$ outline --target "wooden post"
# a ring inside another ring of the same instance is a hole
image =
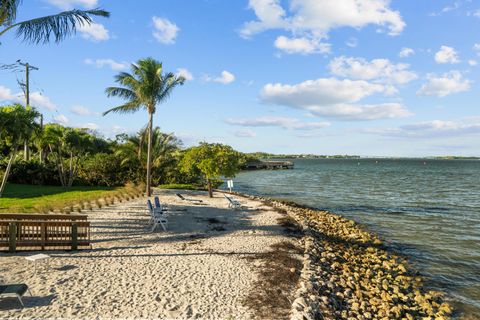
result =
[[[77,223],[72,223],[72,239],[71,250],[78,250],[78,227]]]
[[[17,231],[17,226],[15,222],[13,222],[9,224],[9,251],[10,253],[14,253],[16,250]]]
[[[44,250],[45,250],[46,238],[46,224],[47,223],[43,222],[41,224],[41,249]]]

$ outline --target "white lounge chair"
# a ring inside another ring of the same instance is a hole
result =
[[[158,196],[155,196],[154,199],[155,207],[154,209],[158,211],[162,211],[167,212],[169,210],[168,206],[162,204],[160,201]]]
[[[182,194],[178,193],[176,193],[176,196],[181,199],[181,200],[190,202],[194,204],[199,204],[203,203],[203,200],[197,199],[185,198]]]
[[[25,306],[22,300],[23,295],[27,292],[32,296],[31,292],[26,284],[6,284],[4,285],[0,285],[0,298],[2,299],[12,297],[17,297],[20,302],[23,308]]]
[[[147,200],[147,204],[149,212],[151,216],[150,222],[153,223],[152,232],[156,229],[159,224],[165,232],[167,230],[168,221],[167,216],[167,211],[163,210],[164,209],[160,206],[159,208],[154,208],[150,200]]]
[[[168,221],[167,217],[165,215],[161,214],[162,215],[157,215],[153,217],[153,225],[151,231],[152,232],[156,229],[159,224],[165,232],[166,230],[167,232]]]
[[[225,194],[223,194],[224,196],[228,201],[228,207],[234,209],[238,209],[242,207],[242,204],[240,202],[233,198],[228,196]]]

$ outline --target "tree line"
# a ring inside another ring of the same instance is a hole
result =
[[[145,182],[148,165],[148,126],[133,135],[121,134],[112,139],[105,139],[88,129],[67,127],[53,123],[41,127],[38,121],[40,114],[35,108],[18,105],[0,106],[0,169],[2,173],[1,196],[7,182],[44,185],[60,185],[67,190],[74,185],[117,186],[130,182],[139,184]],[[235,151],[232,147],[222,144],[201,143],[197,146],[184,148],[181,140],[174,135],[165,133],[157,127],[152,129],[151,144],[151,180],[153,185],[168,184],[192,184],[211,189],[220,183],[222,177],[232,177],[237,173],[248,158],[245,154]],[[29,141],[30,158],[27,162],[23,158],[23,144],[25,140]]]

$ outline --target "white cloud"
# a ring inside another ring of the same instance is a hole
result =
[[[473,48],[476,52],[478,56],[479,55],[480,57],[480,43],[475,43],[477,44],[474,44]]]
[[[427,75],[428,82],[421,87],[417,94],[418,95],[431,96],[444,97],[452,94],[461,92],[468,91],[472,82],[472,81],[463,78],[461,72],[454,70],[439,76],[432,74]]]
[[[330,71],[334,75],[356,79],[369,80],[376,80],[387,83],[396,84],[405,84],[417,78],[417,75],[413,72],[408,70],[410,66],[407,64],[393,64],[387,59],[376,59],[368,61],[362,58],[345,57],[341,56],[331,61],[329,65]]]
[[[83,116],[87,116],[92,114],[91,110],[85,107],[81,106],[75,106],[70,109],[70,110],[72,113]]]
[[[255,131],[248,129],[243,129],[245,130],[241,130],[235,131],[234,135],[238,137],[245,138],[249,138],[256,137],[256,135],[257,135]]]
[[[314,106],[307,108],[313,115],[338,119],[338,120],[353,121],[360,121],[386,119],[401,118],[413,115],[404,106],[398,103],[385,103],[381,104],[371,104],[367,105],[349,104],[338,104],[330,106]]]
[[[457,0],[459,1],[456,1],[450,5],[448,5],[442,8],[442,10],[438,12],[434,12],[429,15],[431,16],[441,16],[446,13],[451,12],[458,10],[461,6],[462,5],[461,0]],[[469,1],[471,0],[467,0]]]
[[[178,77],[182,76],[181,77],[185,78],[185,80],[190,81],[194,80],[194,76],[193,75],[188,69],[184,68],[178,68],[176,74],[177,78]]]
[[[454,136],[459,136],[476,134],[480,134],[480,119],[464,119],[452,121],[438,120],[426,121],[398,127],[394,128],[378,128],[366,130],[366,133],[376,134],[389,137],[406,138],[426,138],[430,139],[435,138],[442,138]]]
[[[154,16],[152,19],[154,26],[155,30],[153,33],[154,38],[159,42],[165,44],[174,44],[178,33],[180,30],[176,24],[167,19]]]
[[[65,126],[66,125],[69,123],[69,120],[65,115],[61,114],[60,114],[53,117],[55,123],[57,123]]]
[[[285,129],[294,130],[312,130],[321,129],[329,126],[331,124],[327,122],[303,122],[298,119],[294,118],[284,117],[276,117],[266,116],[252,119],[227,119],[226,121],[228,124],[240,126],[251,127],[280,127]]]
[[[478,62],[476,60],[470,59],[472,60],[468,60],[468,64],[471,66],[477,66]]]
[[[93,65],[99,68],[106,66],[110,67],[113,70],[118,71],[125,70],[130,65],[126,62],[118,62],[112,59],[98,59],[94,60],[90,59],[86,59],[85,58],[84,63],[88,65]]]
[[[305,37],[299,38],[290,38],[283,36],[278,36],[274,43],[275,47],[289,54],[296,54],[298,53],[308,55],[306,54],[323,53],[330,53],[330,44],[321,42],[317,39],[310,39]]]
[[[14,96],[12,95],[11,90],[5,87],[0,85],[0,100],[8,101],[12,100]]]
[[[73,9],[78,6],[88,9],[92,9],[98,6],[98,0],[45,0],[49,3],[63,10],[69,10]]]
[[[384,85],[370,83],[362,80],[355,81],[346,79],[340,80],[333,78],[321,78],[316,80],[308,80],[295,85],[286,85],[278,83],[265,85],[260,94],[261,99],[265,102],[302,108],[317,105],[328,105],[347,102],[349,103],[356,102],[375,93],[381,93],[385,91]]]
[[[39,92],[30,92],[30,105],[34,107],[38,107],[43,108],[50,110],[56,110],[57,108],[55,104],[47,97],[43,95]],[[25,104],[25,97],[23,93],[12,94],[11,90],[5,87],[0,85],[0,100],[7,101],[13,103]]]
[[[408,57],[414,54],[415,52],[412,48],[404,47],[404,49],[403,47],[399,53],[399,57],[404,58]]]
[[[96,42],[109,40],[108,39],[110,38],[109,33],[109,32],[103,25],[98,23],[92,22],[91,24],[87,24],[79,25],[77,29],[81,34],[83,38]]]
[[[358,45],[358,39],[356,38],[349,38],[351,39],[347,40],[345,44],[350,47],[353,48],[357,47]]]
[[[278,0],[249,0],[249,8],[253,10],[259,21],[252,21],[245,23],[244,27],[240,30],[240,35],[247,38],[257,33],[264,31],[268,29],[281,28],[287,28],[289,24],[285,19],[286,13],[280,4]]]
[[[435,61],[440,64],[455,64],[460,62],[459,57],[458,59],[458,54],[454,48],[447,46],[441,46],[440,50],[435,54]]]
[[[30,105],[34,106],[35,107],[41,107],[50,110],[56,110],[57,106],[51,101],[49,97],[43,95],[39,92],[33,92],[31,93],[30,94]]]
[[[393,11],[389,6],[390,0],[291,0],[288,7],[288,13],[282,6],[280,0],[249,0],[249,6],[255,13],[257,20],[246,22],[240,31],[240,35],[246,39],[258,33],[271,29],[281,29],[287,31],[297,38],[315,39],[319,41],[328,37],[328,33],[334,28],[347,27],[358,29],[372,24],[387,28],[390,35],[398,35],[403,31],[405,24],[398,11]]]
[[[83,128],[91,130],[97,130],[101,127],[98,124],[94,123],[86,123],[78,126],[79,128]]]
[[[235,78],[234,74],[233,74],[228,71],[224,70],[225,71],[222,71],[220,76],[216,77],[212,77],[208,75],[204,76],[204,81],[211,82],[211,81],[220,83],[225,84],[229,84],[235,81],[236,78]]]
[[[286,106],[308,111],[312,115],[317,116],[335,118],[341,120],[355,120],[353,121],[404,117],[412,115],[405,107],[397,103],[367,104],[369,105],[355,104],[362,99],[377,93],[389,94],[391,87],[373,83],[362,80],[351,80],[347,79],[341,80],[334,78],[322,78],[315,80],[308,80],[295,85],[273,84],[266,84],[260,93],[260,97],[263,102]]]

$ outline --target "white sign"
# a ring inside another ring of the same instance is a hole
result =
[[[227,180],[227,185],[231,193],[233,186],[233,180]]]

